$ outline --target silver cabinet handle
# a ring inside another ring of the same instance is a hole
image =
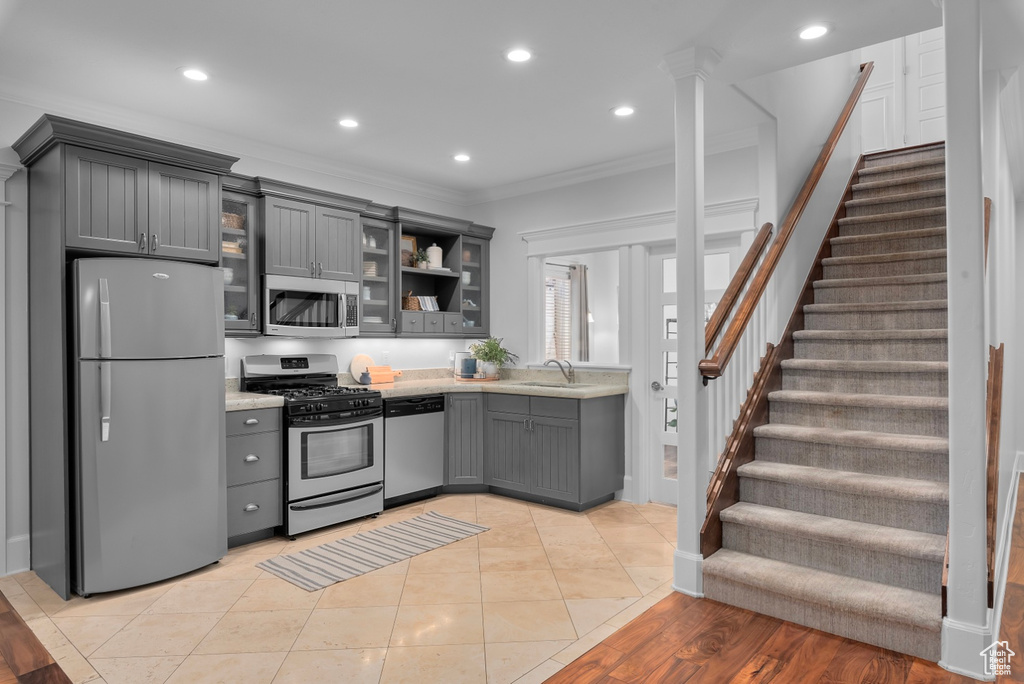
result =
[[[139,234],[139,241],[138,248],[140,252],[145,251],[148,243],[147,234],[144,232]]]
[[[529,419],[524,419],[524,430],[529,430]]]
[[[252,418],[245,420],[244,424],[247,425],[255,425],[259,423],[259,420],[255,418]]]
[[[448,400],[449,406],[452,407],[453,407],[454,403],[453,397],[450,395],[449,394]]]
[[[101,416],[100,420],[101,434],[100,440],[103,442],[109,441],[111,406],[111,362],[100,362],[100,394]]]
[[[436,319],[431,321],[431,325],[437,325],[438,321]]]
[[[244,458],[244,462],[249,463],[251,463],[256,462],[260,460],[259,456],[254,454],[249,454]]]
[[[664,388],[659,381],[653,381],[651,384],[651,389],[655,391],[660,391],[664,389]]]
[[[315,264],[312,260],[310,263],[310,272],[311,276],[315,276],[315,267],[314,269]]]
[[[150,251],[153,252],[157,251],[159,244],[158,234],[152,232],[150,242]]]
[[[246,512],[254,512],[259,510],[259,505],[254,503],[250,503],[242,509]]]
[[[317,275],[319,277],[321,277],[323,272],[323,267],[322,262],[318,262],[318,266]]]
[[[392,318],[391,323],[391,330],[396,332],[397,328],[397,320],[396,318]]]
[[[251,327],[255,328],[257,324],[256,314],[257,313],[253,312],[250,317],[250,319]]]

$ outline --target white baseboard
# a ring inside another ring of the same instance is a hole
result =
[[[8,538],[6,546],[6,568],[3,569],[5,575],[9,575],[30,570],[30,538],[27,534]]]
[[[637,502],[637,498],[636,493],[633,487],[633,477],[628,475],[623,477],[623,489],[616,493],[616,497],[614,498],[636,504]]]
[[[938,664],[945,669],[951,672],[983,681],[993,681],[994,677],[985,675],[986,658],[980,654],[995,641],[990,624],[983,627],[956,621],[946,617],[942,624],[941,646],[942,656]],[[992,616],[992,611],[988,611],[989,621]]]
[[[703,598],[703,584],[702,565],[703,557],[698,554],[693,554],[676,549],[674,553],[674,566],[673,589],[680,592],[696,598]]]

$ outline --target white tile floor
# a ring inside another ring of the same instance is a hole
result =
[[[449,495],[388,511],[384,515],[303,535],[293,543],[279,537],[234,549],[218,564],[176,579],[135,590],[64,602],[31,572],[0,579],[0,589],[73,681],[112,684],[238,682],[478,683],[541,682],[670,593],[676,514],[674,507],[611,502],[579,514],[490,495]],[[306,592],[255,567],[256,562],[419,514],[427,509],[490,527],[490,531],[316,592]]]

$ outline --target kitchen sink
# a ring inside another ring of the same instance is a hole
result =
[[[593,384],[556,382],[532,381],[520,383],[520,384],[528,386],[562,388],[585,388],[594,386]]]

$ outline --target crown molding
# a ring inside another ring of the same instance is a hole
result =
[[[470,204],[480,204],[583,183],[632,172],[673,164],[674,160],[674,149],[665,149],[551,174],[470,193]]]
[[[294,151],[278,146],[232,134],[183,123],[163,117],[75,98],[70,98],[42,92],[7,78],[0,78],[0,100],[38,109],[45,113],[53,113],[128,132],[221,153],[239,155],[242,166],[250,166],[265,162],[323,175],[459,206],[470,206],[469,193],[361,167],[340,164],[319,156]]]
[[[11,176],[23,167],[19,165],[14,165],[0,162],[0,183],[6,182]]]
[[[659,66],[666,73],[676,80],[696,75],[703,80],[707,80],[721,60],[721,56],[713,49],[701,46],[696,46],[666,55]]]

